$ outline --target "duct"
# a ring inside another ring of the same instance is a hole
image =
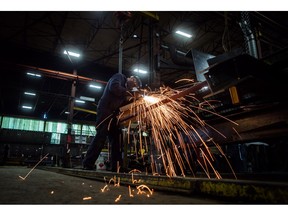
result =
[[[178,53],[176,48],[172,45],[170,45],[169,48],[169,50],[171,57],[172,62],[177,65],[184,66],[192,67],[194,66],[193,59],[185,56],[180,57]]]
[[[256,58],[258,58],[257,48],[256,41],[256,40],[253,33],[251,32],[249,36],[248,34],[246,41],[247,39],[249,53],[250,55]]]
[[[239,24],[241,28],[245,38],[245,40],[247,47],[248,54],[249,54],[254,57],[258,59],[258,54],[256,40],[254,35],[251,29],[250,20],[249,21],[249,16],[248,12],[242,12],[241,15],[241,21]]]

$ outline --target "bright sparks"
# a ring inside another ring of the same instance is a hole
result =
[[[150,142],[153,144],[154,152],[151,152],[151,166],[152,172],[157,174],[160,170],[156,169],[157,165],[155,160],[157,155],[161,155],[163,170],[167,176],[172,177],[181,174],[184,178],[186,170],[190,170],[194,177],[195,167],[197,163],[209,177],[211,171],[215,174],[216,178],[221,179],[221,175],[214,167],[213,163],[215,160],[213,153],[211,151],[211,146],[216,146],[220,153],[226,160],[235,176],[235,174],[229,162],[224,153],[218,144],[214,142],[213,138],[210,134],[211,130],[219,134],[224,137],[225,136],[201,119],[201,113],[205,113],[210,115],[214,115],[235,124],[237,124],[213,111],[213,107],[209,101],[202,101],[195,97],[195,92],[190,92],[186,93],[187,87],[183,90],[177,90],[167,87],[163,87],[157,91],[149,92],[143,97],[137,98],[137,100],[127,108],[124,107],[118,117],[120,122],[128,122],[129,128],[132,121],[138,123],[138,138],[140,145],[139,149],[143,149],[144,141],[142,136],[143,132],[150,135]],[[192,83],[190,87],[198,86]],[[200,84],[199,89],[204,88]],[[130,132],[130,128],[126,131]]]
[[[33,167],[33,168],[27,173],[25,177],[19,176],[19,178],[22,178],[20,179],[25,180],[32,171],[45,159],[47,159],[47,156],[50,154],[48,153]]]
[[[133,196],[132,191],[130,185],[128,187],[129,191],[129,195],[130,197],[134,197],[134,194]]]
[[[120,201],[121,197],[121,195],[120,195],[115,199],[115,203],[116,202]]]
[[[153,190],[152,190],[146,185],[140,185],[136,187],[138,191],[137,195],[138,194],[146,194],[145,189],[149,191],[148,192],[150,193],[151,196],[153,194]],[[149,193],[147,196],[149,197]]]
[[[160,101],[160,99],[156,97],[150,96],[144,96],[144,98],[143,98],[147,103],[151,105],[156,103]]]

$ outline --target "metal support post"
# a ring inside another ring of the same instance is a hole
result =
[[[68,124],[68,128],[67,137],[64,150],[63,151],[63,167],[71,167],[70,149],[70,145],[72,141],[72,126],[74,111],[75,96],[76,90],[76,80],[73,80],[72,83],[71,90],[71,94],[69,100],[69,111],[67,123]],[[77,71],[75,68],[73,71],[73,75],[77,75]]]
[[[128,156],[127,158],[128,152],[128,138],[129,134],[128,136],[128,131],[124,129],[122,131],[121,138],[123,149],[123,163],[122,165],[124,169],[127,169],[128,167]]]
[[[122,69],[123,65],[122,67],[123,57],[123,32],[122,34],[123,28],[123,24],[122,22],[120,28],[120,32],[119,47],[119,66],[118,73],[122,74]]]

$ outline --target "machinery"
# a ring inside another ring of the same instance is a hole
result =
[[[196,110],[197,114],[206,124],[211,126],[206,133],[199,132],[200,136],[195,139],[198,146],[201,146],[201,139],[206,140],[207,146],[211,147],[213,152],[215,142],[219,144],[225,152],[231,158],[236,156],[229,155],[229,149],[236,148],[237,153],[236,158],[240,158],[242,165],[243,157],[241,160],[241,151],[251,151],[253,145],[257,146],[256,152],[260,150],[259,146],[264,148],[271,147],[266,142],[270,141],[276,145],[279,142],[286,140],[288,130],[287,123],[288,121],[287,96],[282,94],[286,89],[284,81],[287,75],[285,66],[281,68],[277,67],[267,59],[265,61],[257,59],[247,54],[238,51],[207,59],[208,67],[204,70],[198,71],[198,75],[202,73],[205,77],[204,81],[198,82],[192,86],[181,90],[158,103],[151,105],[150,109],[156,108],[172,101],[191,95],[198,100],[198,104],[204,104],[204,108]],[[122,114],[119,120],[124,127],[130,127],[134,124],[137,129],[137,101],[136,101],[121,108]],[[245,167],[238,168],[234,162],[235,172],[248,172],[254,165],[254,171],[258,167],[250,161],[245,161]],[[215,153],[216,157],[219,156],[223,159],[223,155]],[[141,159],[148,162],[150,157]],[[222,167],[223,171],[227,171],[227,166]],[[129,155],[126,145],[125,155]]]

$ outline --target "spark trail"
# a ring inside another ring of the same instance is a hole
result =
[[[50,153],[47,153],[33,168],[27,173],[25,177],[19,176],[19,178],[22,178],[20,179],[25,180],[32,171],[45,159],[46,159],[49,154]]]
[[[208,144],[212,142],[227,161],[235,177],[235,174],[227,158],[219,145],[213,141],[213,137],[209,136],[209,129],[217,132],[224,137],[219,131],[206,123],[201,117],[199,113],[207,112],[223,119],[237,125],[236,123],[225,117],[213,111],[213,107],[209,101],[201,100],[195,96],[195,92],[191,91],[192,88],[184,90],[177,90],[167,87],[162,87],[157,91],[146,92],[145,96],[138,99],[129,109],[130,116],[134,116],[134,119],[130,119],[128,124],[130,128],[131,121],[137,122],[139,126],[138,130],[140,146],[143,146],[141,135],[143,131],[151,135],[151,143],[155,148],[158,155],[161,155],[163,166],[167,176],[177,176],[180,170],[181,175],[185,177],[185,170],[189,169],[195,177],[193,169],[194,165],[192,161],[196,162],[210,178],[210,172],[213,172],[218,179],[222,178],[218,171],[212,166],[215,159]],[[123,118],[125,110],[118,116],[120,122]],[[152,171],[155,170],[155,165],[151,164]],[[203,87],[201,83],[200,87],[195,88],[196,91]],[[154,158],[154,153],[151,153],[151,158]]]

